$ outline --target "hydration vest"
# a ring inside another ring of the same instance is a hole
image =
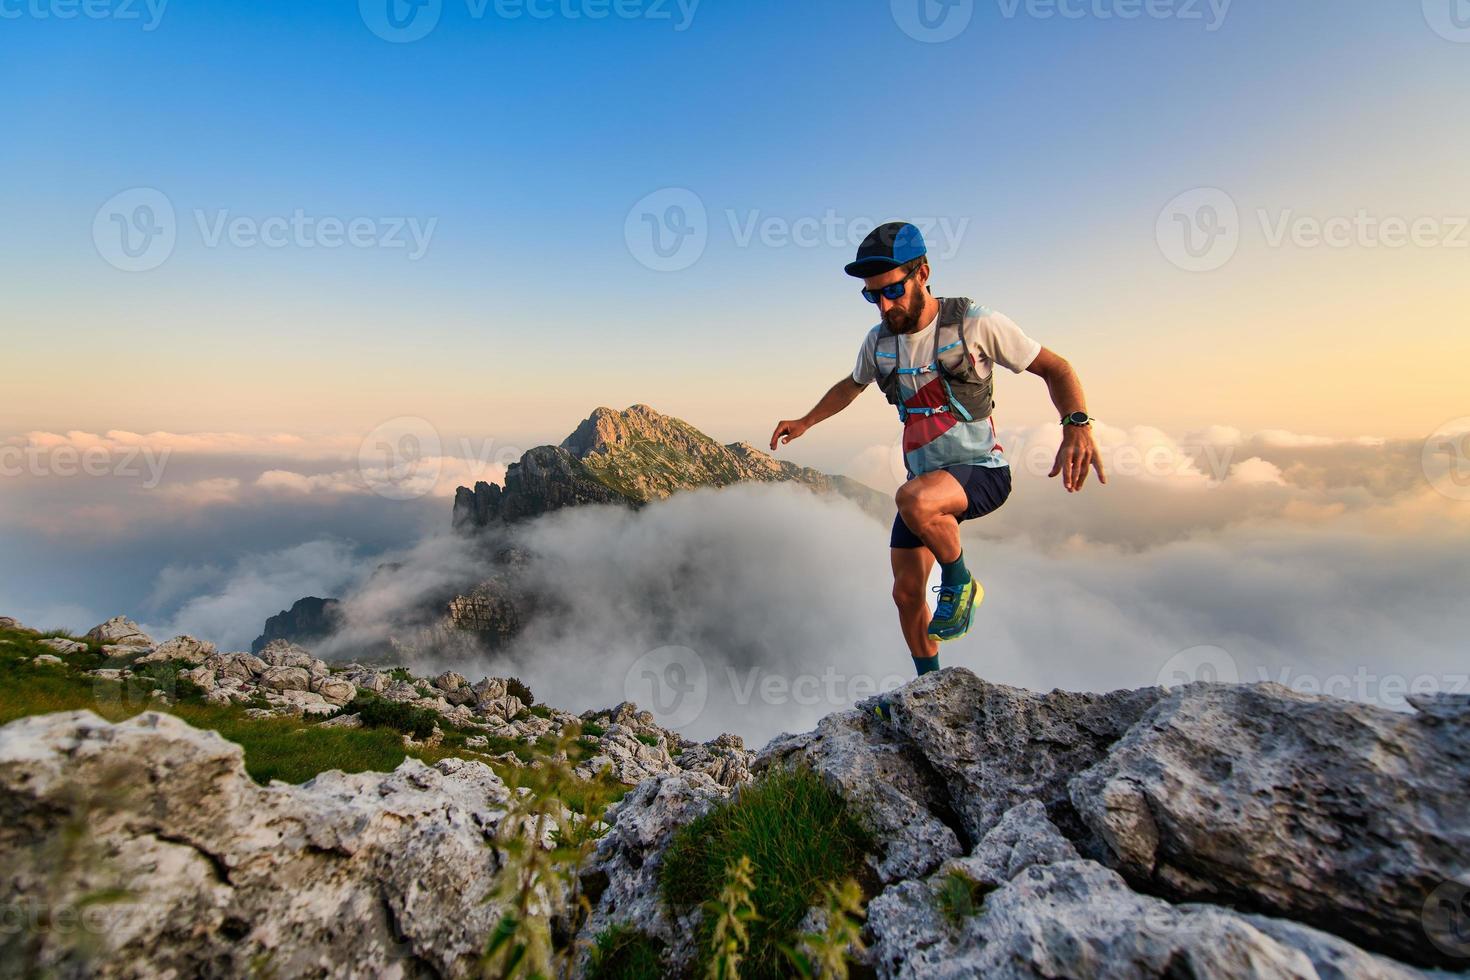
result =
[[[940,302],[935,338],[936,349],[935,360],[926,366],[899,368],[899,337],[881,323],[875,347],[876,381],[889,403],[897,407],[900,420],[906,424],[910,416],[930,416],[941,413],[950,413],[961,422],[985,421],[993,412],[993,378],[980,376],[964,343],[963,325],[972,301],[966,298],[942,298]],[[899,376],[937,373],[947,396],[947,404],[935,407],[912,408],[905,405]]]

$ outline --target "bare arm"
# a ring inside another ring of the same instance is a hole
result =
[[[1090,426],[1064,425],[1063,438],[1050,478],[1062,473],[1065,488],[1070,492],[1081,491],[1090,467],[1095,469],[1100,483],[1106,484],[1107,480]],[[1086,412],[1085,398],[1080,380],[1070,362],[1044,347],[1026,370],[1046,380],[1050,396],[1061,417],[1075,412]]]
[[[850,376],[845,376],[826,392],[815,406],[802,418],[794,420],[783,420],[777,424],[771,439],[770,448],[775,451],[779,442],[783,444],[797,438],[812,426],[842,411],[867,387],[859,384]]]

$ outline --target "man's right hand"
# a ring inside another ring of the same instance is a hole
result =
[[[811,426],[802,420],[783,420],[777,424],[772,436],[770,444],[771,451],[775,451],[779,442],[783,444],[799,437]]]

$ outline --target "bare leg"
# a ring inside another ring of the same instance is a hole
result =
[[[953,562],[961,556],[961,546],[957,516],[963,514],[970,504],[960,483],[949,473],[937,470],[913,478],[900,487],[895,496],[895,501],[906,525],[927,547],[933,557],[943,563]]]
[[[898,612],[901,630],[913,657],[921,659],[937,656],[938,644],[927,632],[930,616],[928,601],[928,580],[935,558],[927,547],[913,548],[891,548],[890,552],[894,581],[893,596]]]

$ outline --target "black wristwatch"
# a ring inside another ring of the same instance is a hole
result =
[[[1060,424],[1064,425],[1086,426],[1095,420],[1086,413],[1079,411],[1067,415],[1062,418]]]

